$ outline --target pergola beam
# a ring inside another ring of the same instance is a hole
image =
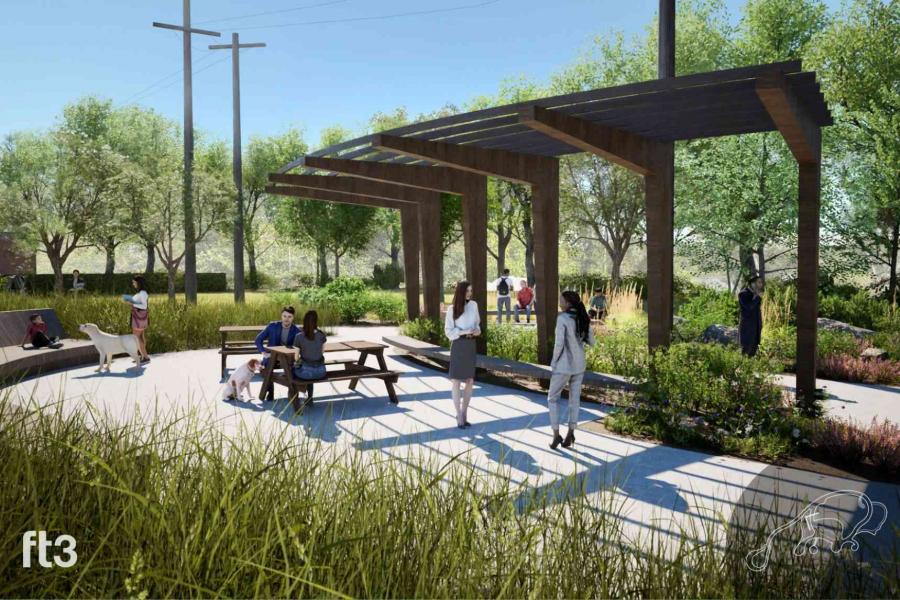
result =
[[[497,177],[518,183],[531,184],[535,178],[535,173],[558,165],[558,159],[549,157],[442,142],[379,134],[374,137],[372,144],[374,148],[398,153],[481,175]]]
[[[374,181],[385,182],[417,188],[456,194],[462,193],[458,171],[444,167],[438,167],[384,163],[361,160],[350,160],[338,158],[330,158],[307,155],[303,160],[303,165],[309,168],[343,174]]]
[[[392,200],[318,189],[299,186],[277,185],[269,185],[265,189],[266,193],[288,196],[299,197],[315,200],[345,204],[359,205],[400,210],[409,204]]]
[[[561,112],[532,105],[519,111],[518,122],[547,136],[580,149],[600,156],[614,163],[643,175],[651,174],[650,158],[658,149],[661,143],[625,131],[565,114]]]
[[[819,129],[797,98],[791,86],[782,72],[773,72],[768,75],[759,77],[756,82],[756,92],[760,100],[765,107],[774,124],[783,137],[799,164],[809,164],[818,162],[816,131]]]
[[[440,193],[421,190],[406,186],[377,181],[364,180],[356,177],[270,173],[268,178],[271,182],[308,188],[352,194],[401,202],[418,204],[421,200],[423,194]]]

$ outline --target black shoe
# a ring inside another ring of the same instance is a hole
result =
[[[466,428],[471,427],[471,423],[467,421],[464,421],[464,427]]]
[[[59,349],[63,347],[63,344],[58,342],[55,342],[48,345],[48,347],[52,349]]]
[[[457,426],[460,429],[464,429],[466,425],[458,423]]]
[[[565,438],[562,442],[562,446],[565,448],[568,448],[574,445],[575,440],[574,431],[573,429],[569,429]]]
[[[563,438],[556,432],[554,432],[553,439],[552,443],[550,444],[550,448],[554,450],[558,447],[561,442],[563,442]]]
[[[148,363],[151,361],[150,357],[149,356],[141,359],[141,364]]]

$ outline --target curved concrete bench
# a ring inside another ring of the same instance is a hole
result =
[[[8,385],[28,377],[51,371],[95,362],[99,360],[99,355],[90,340],[76,340],[68,337],[54,311],[48,308],[0,312],[0,385]],[[48,327],[48,336],[58,336],[64,347],[57,349],[44,348],[34,349],[29,344],[22,348],[21,343],[30,322],[29,317],[34,314],[40,314]]]
[[[552,372],[550,366],[481,355],[476,356],[476,367],[494,372],[548,381],[550,380]],[[407,353],[425,357],[440,363],[449,363],[450,357],[449,349],[418,340],[407,336],[384,336],[383,341],[388,344]],[[624,390],[634,389],[632,385],[623,377],[616,375],[602,374],[586,370],[583,382],[584,387]]]

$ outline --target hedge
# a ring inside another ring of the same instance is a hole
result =
[[[167,274],[163,272],[155,272],[149,275],[145,275],[141,273],[115,273],[110,276],[103,274],[82,273],[79,278],[86,283],[85,290],[89,292],[120,293],[125,293],[131,290],[131,280],[134,275],[139,274],[144,275],[149,292],[159,294],[166,293],[168,289],[168,283]],[[227,281],[225,273],[197,273],[198,292],[227,292]],[[48,293],[53,291],[55,279],[54,274],[27,275],[29,289],[35,293]],[[184,289],[184,275],[180,272],[176,278],[176,292],[183,293]],[[72,289],[72,274],[63,274],[65,290]]]

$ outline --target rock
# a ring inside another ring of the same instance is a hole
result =
[[[709,326],[703,333],[701,341],[705,343],[719,343],[725,345],[734,344],[738,343],[738,327],[714,324]]]
[[[885,360],[888,358],[888,354],[885,350],[875,347],[871,347],[864,350],[861,354],[861,358],[865,360]]]
[[[817,325],[819,329],[849,333],[858,339],[863,339],[868,336],[874,334],[875,332],[871,330],[854,326],[843,322],[825,318],[817,318]]]
[[[685,318],[677,315],[673,315],[673,323],[674,325],[678,325],[683,324],[686,320]]]

